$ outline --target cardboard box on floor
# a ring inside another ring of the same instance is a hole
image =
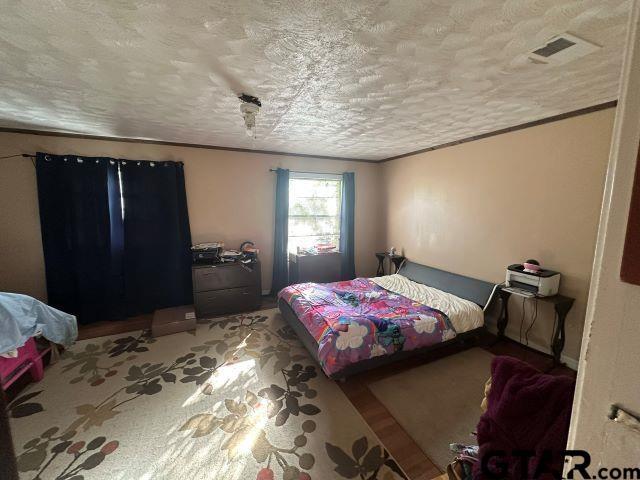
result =
[[[156,310],[153,317],[151,328],[152,337],[155,337],[177,333],[196,329],[196,319],[193,305],[182,306]]]

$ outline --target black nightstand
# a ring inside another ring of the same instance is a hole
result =
[[[553,353],[553,358],[554,366],[561,364],[561,356],[565,343],[565,321],[567,315],[574,303],[575,299],[561,295],[555,295],[548,297],[534,297],[539,301],[552,304],[557,316],[557,321],[555,322],[553,335],[551,345],[551,349]],[[501,301],[501,312],[497,323],[498,331],[498,338],[501,339],[505,337],[505,331],[509,321],[508,306],[508,301],[512,293],[500,287],[499,294]]]
[[[405,257],[401,255],[391,254],[387,252],[380,252],[375,254],[378,260],[378,266],[376,276],[381,276],[385,275],[384,268],[384,262],[385,258],[389,258],[395,267],[395,272],[397,272],[405,258]]]

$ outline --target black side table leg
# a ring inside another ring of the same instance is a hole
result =
[[[497,323],[498,333],[498,339],[503,339],[505,336],[505,331],[509,321],[508,303],[511,293],[500,289],[499,294],[501,302],[501,306],[500,313]]]
[[[403,262],[404,262],[405,258],[404,256],[398,256],[392,258],[392,263],[393,263],[395,268],[395,272],[393,273],[397,273],[399,269]]]
[[[384,274],[384,257],[385,256],[376,254],[376,256],[378,260],[378,266],[376,274],[377,277],[385,275]]]
[[[566,302],[555,304],[555,311],[558,317],[558,321],[554,333],[551,348],[553,355],[553,365],[557,366],[561,364],[561,355],[564,348],[566,336],[565,333],[565,323],[566,317],[573,304],[573,299]]]

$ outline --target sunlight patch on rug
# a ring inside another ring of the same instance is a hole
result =
[[[203,479],[312,480],[350,478],[391,480],[407,478],[334,382],[325,377],[276,309],[199,322],[197,330],[153,339],[145,332],[80,341],[64,354],[60,362],[48,368],[44,380],[31,386],[8,406],[21,477],[63,480],[103,479]]]

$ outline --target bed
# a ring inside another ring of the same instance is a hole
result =
[[[328,377],[338,379],[449,345],[476,338],[484,328],[484,312],[495,296],[496,286],[491,283],[455,274],[406,260],[396,274],[373,278],[359,278],[349,281],[324,284],[306,283],[288,286],[278,293],[278,306],[284,318]]]

